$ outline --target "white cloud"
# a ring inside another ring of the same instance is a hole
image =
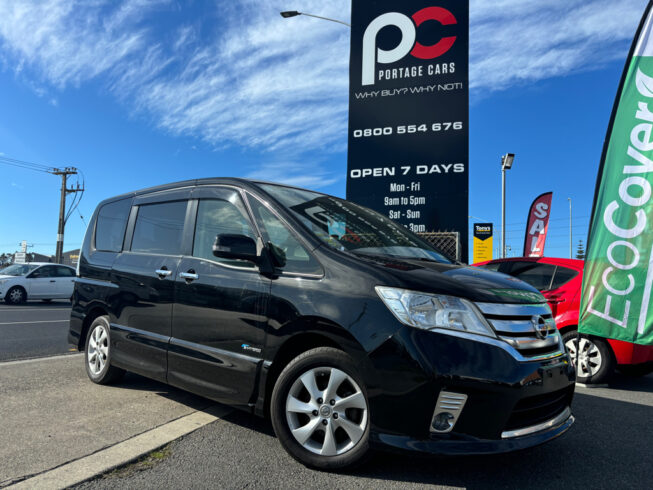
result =
[[[246,178],[274,182],[282,182],[288,185],[311,188],[321,188],[326,187],[340,180],[341,176],[318,167],[312,166],[310,172],[306,172],[308,166],[304,163],[292,162],[275,162],[273,163],[265,163],[261,165],[254,171],[246,175]]]
[[[342,151],[346,148],[349,32],[345,26],[306,17],[282,19],[271,3],[251,0],[215,3],[212,17],[189,20],[179,14],[183,7],[166,0],[93,1],[53,0],[29,1],[0,0],[0,62],[42,95],[98,80],[129,110],[171,134],[198,137],[216,147],[235,145],[272,152],[274,159],[286,158],[297,163],[297,155],[306,150]],[[552,77],[595,69],[624,56],[646,3],[642,0],[532,0],[471,0],[471,58],[470,78],[473,94],[479,95]],[[349,21],[350,2],[342,0],[324,2],[312,0],[283,6]],[[275,175],[275,166],[261,168],[262,175]],[[280,165],[281,169],[300,169],[300,163]],[[331,176],[317,175],[322,182],[330,182]]]

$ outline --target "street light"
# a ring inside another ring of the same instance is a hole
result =
[[[279,14],[284,18],[289,18],[298,16],[303,15],[312,17],[325,20],[342,24],[346,26],[351,27],[351,25],[345,22],[338,20],[320,16],[307,13],[303,12],[293,11],[284,11]]]
[[[505,225],[505,212],[506,208],[505,199],[505,193],[506,181],[505,172],[512,168],[513,163],[515,155],[511,153],[507,153],[501,157],[502,181],[502,231],[501,250],[502,250],[501,259],[506,257]]]

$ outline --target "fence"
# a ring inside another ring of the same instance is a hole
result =
[[[459,232],[445,232],[439,231],[437,232],[430,232],[418,233],[419,236],[433,245],[439,250],[448,258],[452,260],[460,261],[461,256],[460,237]]]

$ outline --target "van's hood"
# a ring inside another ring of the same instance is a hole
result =
[[[522,281],[508,275],[475,267],[452,264],[445,264],[434,262],[357,254],[362,260],[373,263],[398,279],[402,288],[437,294],[446,294],[465,298],[477,302],[510,303],[545,303],[546,299],[537,289]]]

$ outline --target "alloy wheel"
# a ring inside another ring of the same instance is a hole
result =
[[[580,337],[580,344],[576,338],[568,340],[565,344],[574,365],[578,355],[578,364],[577,368],[579,377],[585,378],[596,375],[602,367],[603,359],[600,351],[596,344],[589,339]]]
[[[289,390],[286,400],[286,417],[291,432],[296,441],[307,450],[323,456],[333,456],[340,455],[354,448],[364,436],[368,420],[368,408],[365,395],[354,379],[343,371],[332,367],[317,367],[307,371],[297,378]]]
[[[15,304],[20,303],[24,300],[24,293],[22,289],[18,288],[13,288],[9,293],[9,297],[11,302]]]
[[[87,361],[89,369],[93,375],[98,376],[103,370],[108,358],[109,347],[108,344],[108,337],[106,328],[103,324],[98,324],[91,333],[88,346],[87,357]]]

